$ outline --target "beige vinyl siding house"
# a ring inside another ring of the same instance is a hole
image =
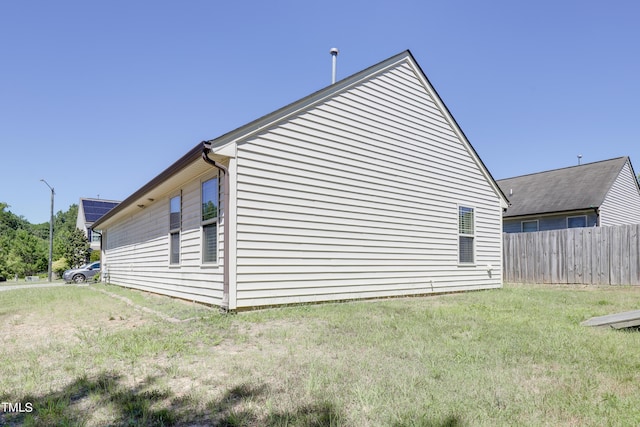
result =
[[[201,181],[217,177],[217,171],[202,161],[203,164],[190,168],[186,182],[152,190],[122,213],[122,217],[113,224],[103,229],[102,250],[103,280],[125,286],[214,305],[221,305],[222,297],[222,270],[219,263],[203,263],[201,255],[201,223],[200,219]],[[170,258],[170,199],[179,193],[182,199],[181,220],[179,231],[179,263],[172,264]],[[224,237],[221,233],[219,237],[220,246],[224,245]]]
[[[435,293],[500,287],[502,283],[502,214],[508,202],[408,50],[236,130],[198,146],[115,209],[98,224],[103,229],[103,262],[113,283],[217,305],[233,310],[256,306]],[[218,176],[216,263],[203,261],[204,229],[212,223],[203,221],[203,183]],[[181,193],[180,262],[170,263],[170,199]]]

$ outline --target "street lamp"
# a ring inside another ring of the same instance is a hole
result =
[[[53,231],[54,209],[54,198],[55,192],[54,188],[50,186],[46,180],[42,179],[40,181],[44,182],[51,191],[51,198],[50,217],[49,240],[49,246],[48,269],[48,281],[52,283],[52,267],[53,245]]]

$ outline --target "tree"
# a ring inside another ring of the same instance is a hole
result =
[[[57,260],[65,257],[67,261],[72,266],[77,266],[74,259],[68,257],[68,255],[74,251],[69,249],[70,240],[72,235],[76,229],[76,223],[78,207],[76,204],[72,204],[66,212],[60,211],[57,212],[54,219],[54,238],[53,259]],[[48,237],[48,228],[47,230],[47,239]]]
[[[9,205],[0,201],[0,276],[6,277],[10,277],[16,274],[23,275],[27,272],[31,274],[37,271],[33,269],[40,265],[38,258],[41,254],[37,251],[32,254],[28,252],[29,248],[38,248],[38,238],[32,235],[32,226],[25,218],[17,216],[8,210]]]
[[[11,243],[11,247],[8,253],[7,260],[7,266],[9,271],[20,276],[30,275],[34,275],[47,269],[47,250],[46,243],[42,240],[31,234],[27,230],[21,229],[16,231],[15,235]]]
[[[78,204],[72,204],[66,212],[58,211],[55,216],[54,223],[54,235],[59,231],[63,231],[65,230],[70,232],[76,229],[76,225],[78,209]]]
[[[42,239],[48,241],[49,235],[49,222],[39,224],[31,225],[32,234],[33,234],[37,237]]]
[[[34,225],[29,223],[24,217],[18,216],[10,212],[8,204],[0,202],[0,276],[7,277],[13,277],[16,273],[20,276],[37,274],[47,271],[48,262],[49,222]],[[58,211],[54,219],[54,260],[64,259],[72,266],[77,266],[85,263],[89,258],[89,244],[83,232],[76,228],[78,205],[72,204],[67,211]],[[59,268],[64,268],[64,262],[56,264]]]
[[[64,271],[70,268],[70,266],[65,258],[61,258],[59,259],[58,259],[52,263],[52,269],[55,274],[59,277],[62,277]]]
[[[6,278],[12,275],[8,267],[8,259],[11,241],[11,239],[7,237],[4,233],[0,232],[0,276]]]
[[[58,240],[58,249],[60,252],[60,258],[65,258],[71,267],[77,267],[87,262],[90,254],[90,246],[87,238],[84,234],[84,232],[74,227],[71,231],[64,230],[60,233],[60,237]]]

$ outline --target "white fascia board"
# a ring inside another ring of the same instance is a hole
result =
[[[237,145],[235,141],[231,141],[226,143],[219,146],[212,146],[211,151],[212,154],[226,157],[231,158],[235,158],[237,153]]]

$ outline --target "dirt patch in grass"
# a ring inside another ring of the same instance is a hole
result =
[[[6,339],[19,338],[23,346],[27,341],[36,344],[40,344],[54,340],[65,340],[69,341],[78,340],[78,331],[84,329],[90,329],[97,326],[111,330],[135,328],[144,325],[147,321],[144,316],[136,316],[133,312],[127,318],[116,315],[109,315],[106,322],[104,318],[98,319],[94,322],[83,322],[80,325],[75,319],[57,319],[55,322],[42,316],[27,313],[10,315],[3,321],[1,338]]]
[[[18,295],[16,290],[5,294],[0,309],[2,371],[11,373],[0,377],[0,400],[34,404],[33,413],[0,413],[0,425],[106,425],[333,426],[520,425],[633,425],[640,420],[640,398],[633,391],[639,380],[636,352],[640,334],[595,330],[578,326],[581,319],[604,311],[625,310],[640,291],[631,288],[582,293],[582,289],[513,286],[503,290],[432,297],[292,307],[225,315],[200,305],[111,286],[106,288],[59,288]]]

